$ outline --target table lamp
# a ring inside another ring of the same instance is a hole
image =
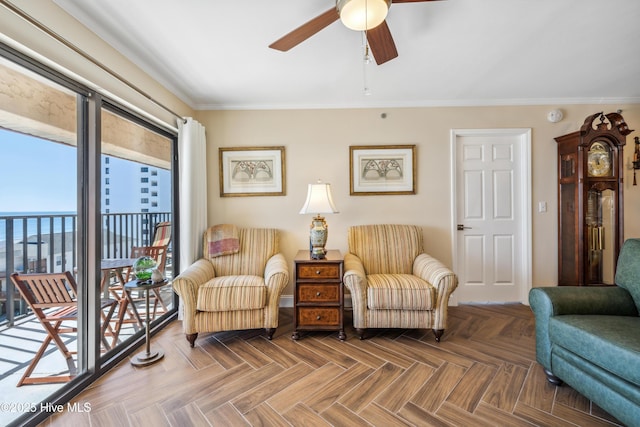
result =
[[[299,214],[316,214],[311,223],[310,230],[310,250],[312,259],[324,259],[326,252],[324,248],[328,237],[328,227],[324,217],[319,214],[334,213],[339,213],[333,202],[330,184],[319,181],[315,184],[309,184],[307,198]]]

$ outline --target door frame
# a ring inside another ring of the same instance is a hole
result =
[[[532,205],[531,201],[532,193],[531,148],[531,128],[496,128],[494,129],[451,129],[450,137],[451,155],[451,213],[452,256],[454,273],[458,271],[459,263],[457,256],[458,252],[457,225],[457,202],[458,198],[456,176],[457,178],[457,137],[462,136],[472,136],[484,137],[494,135],[519,137],[520,151],[518,162],[520,169],[519,177],[520,187],[513,189],[520,192],[520,209],[523,214],[519,226],[519,230],[522,240],[520,247],[521,259],[521,269],[515,273],[519,288],[520,302],[528,306],[528,293],[532,286]],[[458,305],[458,299],[455,291],[451,297],[451,305]]]

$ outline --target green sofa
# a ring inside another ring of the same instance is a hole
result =
[[[557,386],[566,383],[628,426],[640,426],[640,239],[628,239],[623,245],[618,261],[615,278],[616,286],[593,287],[566,287],[532,288],[529,295],[529,302],[536,320],[536,359],[543,367],[549,381]]]

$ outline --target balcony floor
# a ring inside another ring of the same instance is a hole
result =
[[[20,387],[15,387],[46,336],[44,329],[34,316],[30,315],[19,320],[11,327],[3,327],[0,331],[0,393],[2,402],[10,405],[37,404],[59,388],[61,384],[24,385]],[[37,373],[42,374],[51,374],[60,369],[65,369],[67,365],[64,359],[55,345],[50,345],[37,367]],[[5,425],[19,416],[22,412],[17,412],[20,407],[13,408],[9,407],[0,412],[0,425]],[[64,342],[72,348],[75,344],[76,340],[75,336],[65,335]]]
[[[0,409],[0,425],[6,425],[23,414],[16,411],[24,405],[39,405],[41,401],[64,385],[66,383],[40,384],[32,384],[16,386],[20,379],[31,362],[46,336],[46,332],[34,315],[28,315],[17,320],[12,327],[0,326],[0,397],[0,403],[9,404],[8,408]],[[32,376],[43,376],[64,374],[68,373],[67,363],[55,344],[50,343],[44,355],[39,362]],[[138,325],[134,323],[124,323],[119,334],[119,342],[127,339],[137,331]],[[61,334],[65,343],[70,350],[76,350],[77,342],[76,334]],[[163,300],[169,304],[173,294],[170,287],[163,287],[162,292]],[[139,306],[139,312],[143,314],[143,309]],[[17,405],[12,411],[10,405]],[[117,310],[113,317],[117,318]]]

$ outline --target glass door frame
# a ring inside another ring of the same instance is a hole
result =
[[[149,119],[137,114],[74,80],[5,44],[0,41],[0,56],[76,93],[77,117],[77,178],[78,182],[77,197],[77,245],[77,282],[83,284],[100,283],[101,237],[102,224],[101,219],[101,110],[105,108],[124,116],[172,140],[171,179],[173,238],[172,248],[174,253],[173,268],[174,276],[179,270],[179,229],[175,225],[179,222],[178,201],[178,137],[175,129],[165,128],[151,123]],[[144,340],[144,335],[141,331],[117,349],[101,354],[99,333],[101,319],[99,305],[101,294],[97,286],[78,286],[78,376],[48,396],[45,401],[53,405],[64,405],[108,370],[132,353]],[[152,333],[161,329],[177,317],[178,296],[174,294],[173,308],[152,323]],[[38,424],[52,414],[44,412],[27,413],[15,420],[9,425]]]

